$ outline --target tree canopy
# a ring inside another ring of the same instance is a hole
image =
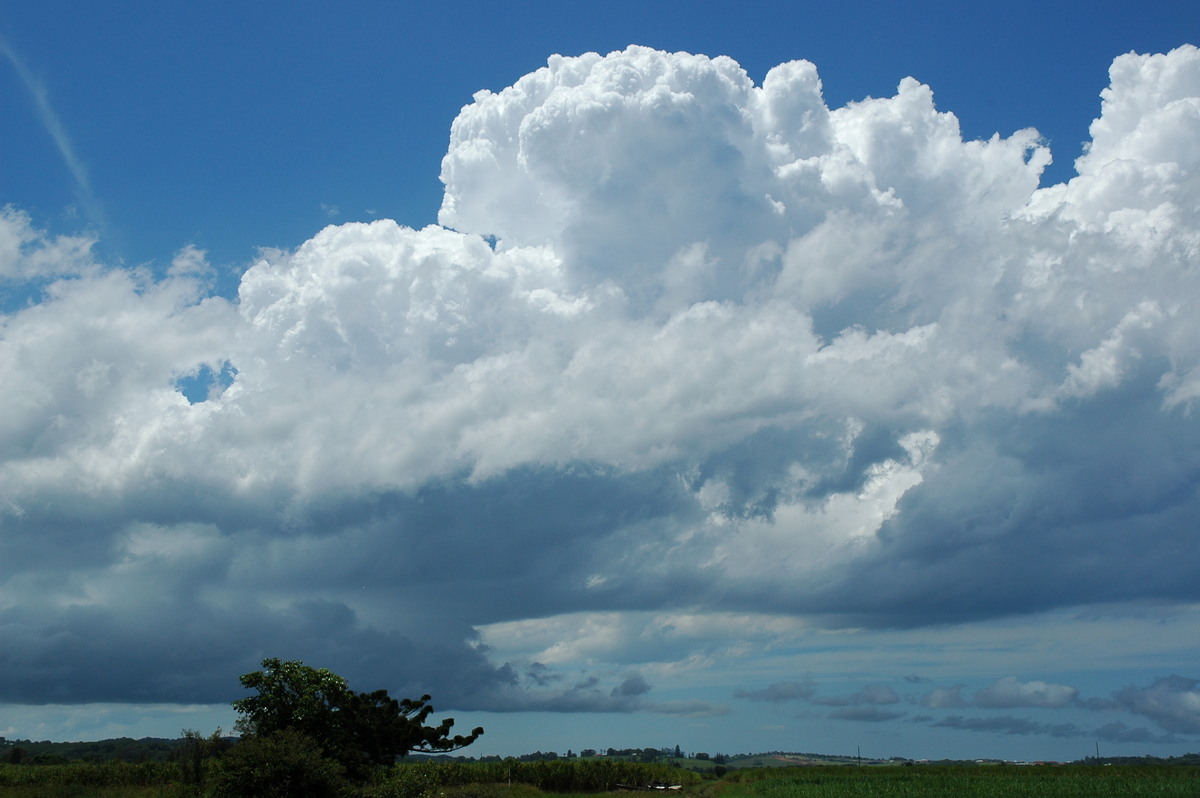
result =
[[[312,668],[297,660],[285,661],[275,658],[262,660],[263,669],[239,677],[244,688],[256,690],[257,694],[232,702],[239,715],[237,729],[248,736],[264,736],[287,730],[303,734],[318,744],[328,756],[340,762],[352,773],[361,773],[368,765],[386,765],[411,752],[440,753],[456,750],[473,743],[484,731],[477,726],[469,735],[450,735],[455,720],[448,718],[433,726],[425,725],[433,710],[429,694],[417,699],[393,699],[385,689],[363,694],[352,690],[343,678],[329,670]]]

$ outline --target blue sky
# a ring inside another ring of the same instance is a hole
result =
[[[271,655],[332,667],[360,687],[429,693],[464,726],[486,726],[477,754],[655,745],[730,752],[778,749],[928,757],[1076,758],[1094,752],[1176,754],[1200,747],[1200,594],[1196,586],[1200,356],[1192,308],[1200,233],[1200,17],[1193,3],[819,4],[443,4],[436,9],[383,3],[95,4],[0,2],[0,417],[0,735],[44,739],[161,735],[231,724],[237,676]]]
[[[71,225],[63,210],[72,207],[90,224],[104,224],[103,252],[131,264],[162,260],[186,242],[204,248],[221,267],[239,269],[260,246],[294,247],[327,222],[388,217],[418,228],[435,221],[443,190],[437,176],[452,120],[478,89],[499,90],[542,65],[551,53],[611,52],[631,44],[734,57],[756,82],[774,65],[802,57],[818,65],[829,106],[893,93],[900,78],[911,75],[933,87],[939,106],[956,114],[968,139],[1035,126],[1054,146],[1055,161],[1046,174],[1055,181],[1070,176],[1113,56],[1132,50],[1159,53],[1185,42],[1197,23],[1190,2],[1135,6],[1119,2],[1071,4],[858,3],[838,9],[822,3],[621,3],[588,5],[448,3],[434,10],[405,3],[255,3],[246,8],[213,4],[179,7],[150,2],[51,3],[3,3],[3,34],[43,88],[89,180],[98,219],[91,219],[74,181],[13,69],[6,69],[1,89],[6,110],[2,180],[7,197],[35,215],[42,226]]]

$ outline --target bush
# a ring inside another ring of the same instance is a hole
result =
[[[231,742],[221,737],[222,730],[219,728],[206,738],[197,731],[189,729],[183,729],[180,744],[171,754],[170,759],[178,765],[183,784],[189,787],[191,792],[197,795],[203,794],[213,761],[220,756],[231,746]]]
[[[285,729],[274,733],[246,739],[239,743],[224,757],[216,783],[216,795],[220,798],[333,798],[347,794],[348,787],[343,766],[324,756],[316,742],[296,731]]]

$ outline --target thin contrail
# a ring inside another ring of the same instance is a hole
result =
[[[91,187],[85,165],[76,154],[62,122],[52,107],[45,86],[28,68],[4,37],[0,34],[0,52],[9,60],[33,100],[42,124],[53,140],[64,163],[75,181],[77,194],[87,220],[98,229],[104,228],[104,215]]]

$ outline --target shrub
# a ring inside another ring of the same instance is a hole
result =
[[[269,734],[248,738],[239,743],[224,757],[216,783],[216,795],[220,798],[333,798],[347,794],[348,786],[342,765],[324,756],[316,742],[295,730],[285,729]]]

